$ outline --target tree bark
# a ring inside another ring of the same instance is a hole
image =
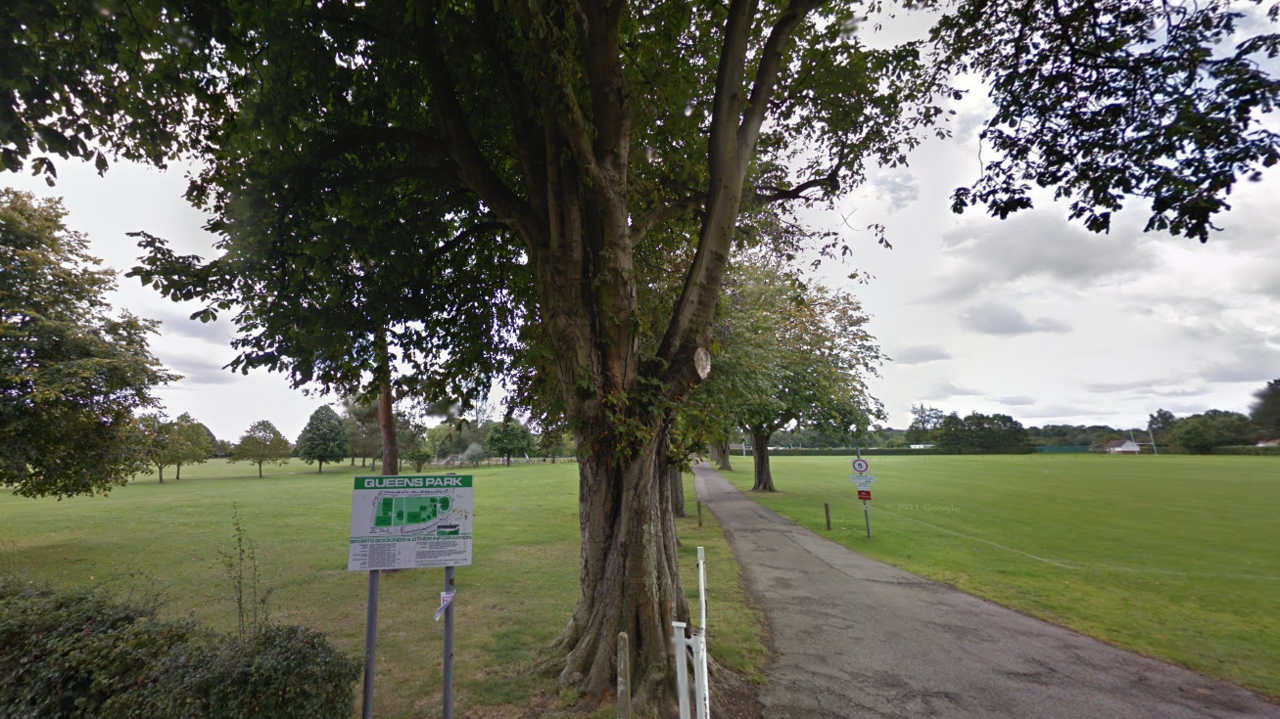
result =
[[[259,474],[259,478],[263,478],[263,470],[262,472],[263,463],[259,461],[258,466]]]
[[[382,475],[398,475],[399,469],[395,419],[393,410],[394,402],[392,393],[390,361],[385,328],[377,337],[377,372],[380,389],[378,405],[378,413],[381,436]]]
[[[559,681],[591,696],[602,697],[616,685],[617,636],[622,631],[635,639],[632,646],[633,706],[638,713],[655,710],[665,716],[674,704],[673,665],[675,651],[670,642],[671,621],[688,621],[689,612],[679,577],[676,531],[672,515],[669,474],[657,474],[659,443],[654,438],[641,444],[628,462],[617,462],[607,453],[595,452],[580,459],[581,582],[578,602],[567,627],[552,646],[565,654]],[[608,432],[604,425],[587,429],[598,437]]]
[[[317,473],[322,473],[323,464],[323,460],[318,460],[318,468]]]
[[[158,468],[158,473],[159,483],[164,483],[163,474],[163,466],[157,464]]]
[[[773,433],[760,428],[752,428],[751,433],[755,478],[752,490],[757,491],[776,492],[772,478],[768,450],[768,443]]]
[[[180,463],[176,465],[175,476],[175,481],[180,480],[180,475],[181,465]]]
[[[673,513],[676,518],[683,518],[688,516],[685,507],[685,501],[683,479],[683,473],[679,468],[674,466],[669,469],[671,486]]]
[[[729,442],[726,438],[725,440],[713,443],[712,446],[718,469],[724,471],[732,471],[730,456],[731,456],[731,451],[729,446]]]

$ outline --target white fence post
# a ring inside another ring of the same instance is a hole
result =
[[[687,668],[685,652],[688,645],[688,641],[685,636],[686,623],[680,622],[672,622],[673,634],[672,638],[675,651],[677,689],[680,719],[690,719],[689,692]]]

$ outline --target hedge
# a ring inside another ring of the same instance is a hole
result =
[[[1216,455],[1268,456],[1275,456],[1280,457],[1280,446],[1224,446],[1215,448],[1210,453]]]
[[[247,719],[254,716],[287,719],[348,719],[362,663],[338,653],[321,634],[305,628],[264,624],[245,637],[214,633],[187,621],[163,621],[155,617],[155,607],[120,602],[94,590],[54,590],[45,586],[22,585],[12,579],[0,581],[0,704],[4,715],[50,719],[122,719],[140,717],[159,719]]]

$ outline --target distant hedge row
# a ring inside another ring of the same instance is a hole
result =
[[[130,605],[89,590],[57,591],[41,586],[22,585],[12,580],[0,580],[0,705],[5,716],[51,719],[244,719],[266,717],[285,719],[349,719],[353,707],[354,685],[362,664],[337,652],[321,634],[304,628],[265,624],[246,638],[217,634],[190,623],[157,620],[153,608]]]
[[[1210,454],[1219,455],[1265,456],[1275,456],[1280,457],[1280,446],[1270,446],[1266,447],[1252,446],[1225,446],[1212,449]]]

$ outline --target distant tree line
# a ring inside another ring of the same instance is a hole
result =
[[[1280,439],[1280,379],[1275,379],[1255,393],[1249,414],[1215,409],[1179,418],[1171,411],[1159,409],[1148,417],[1147,427],[1120,428],[1103,425],[1050,425],[1025,427],[1008,415],[972,413],[964,417],[922,404],[912,407],[912,422],[905,431],[876,426],[867,434],[868,446],[898,447],[913,445],[932,445],[951,448],[988,450],[1026,445],[1063,446],[1085,446],[1098,451],[1108,442],[1132,437],[1139,442],[1194,453],[1208,453],[1220,447],[1253,445],[1262,440]],[[825,448],[820,435],[809,434],[803,437],[809,448]]]

